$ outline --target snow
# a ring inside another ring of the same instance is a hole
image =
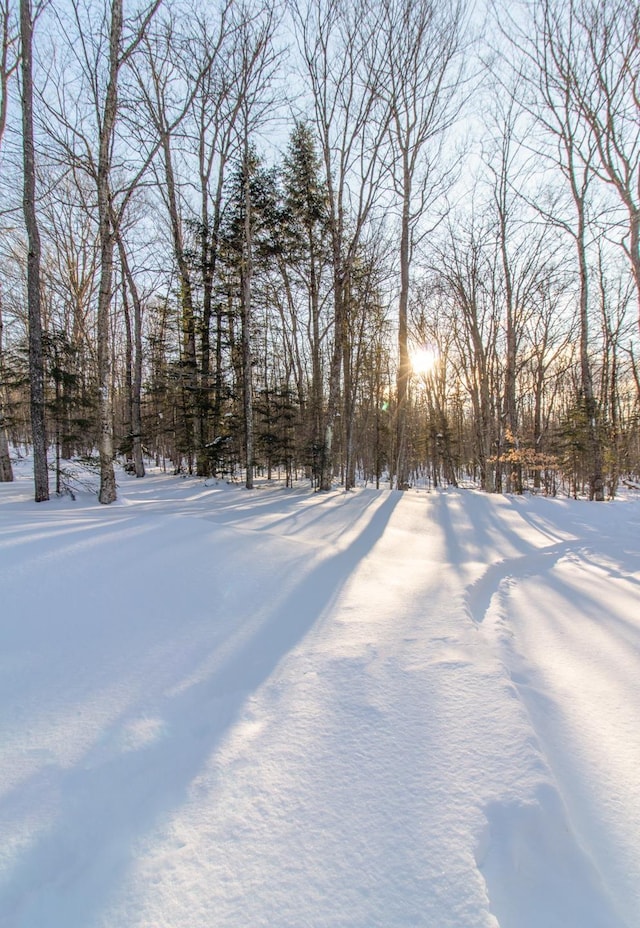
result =
[[[143,480],[120,475],[119,503],[103,508],[89,492],[35,505],[28,474],[0,487],[0,924],[4,928],[370,928],[637,928],[640,923],[640,619],[639,499],[597,505],[579,501],[487,496],[473,491],[314,493],[264,486],[250,492],[236,486],[153,473]]]

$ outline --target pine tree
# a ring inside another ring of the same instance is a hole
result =
[[[309,419],[306,429],[313,479],[316,485],[320,483],[324,449],[323,419],[324,397],[324,377],[322,351],[323,337],[322,312],[323,274],[330,260],[327,223],[328,213],[327,189],[322,176],[322,168],[316,140],[311,129],[306,123],[298,122],[293,130],[281,173],[283,189],[282,235],[284,260],[281,264],[281,274],[292,290],[294,285],[287,280],[287,275],[295,277],[295,283],[302,291],[302,300],[306,301],[307,323],[310,343],[311,377],[309,388]]]

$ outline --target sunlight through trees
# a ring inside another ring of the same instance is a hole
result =
[[[640,473],[640,210],[637,202],[640,141],[637,77],[640,67],[638,9],[630,0],[538,0],[529,6],[494,4],[484,26],[464,5],[436,0],[291,0],[276,6],[257,0],[196,4],[76,0],[64,6],[22,6],[36,29],[23,35],[20,83],[20,9],[16,0],[0,2],[0,480],[12,480],[11,457],[34,448],[38,462],[36,498],[42,498],[48,451],[58,493],[63,491],[65,458],[94,459],[101,472],[101,502],[116,499],[115,459],[142,478],[149,463],[206,477],[306,479],[319,489],[364,482],[400,488],[470,482],[488,491],[568,493],[601,500]],[[40,231],[40,284],[26,272]],[[36,312],[42,322],[41,353],[34,349]],[[33,41],[33,82],[25,79]]]

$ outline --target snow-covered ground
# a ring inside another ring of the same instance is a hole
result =
[[[260,488],[255,491],[152,473],[140,482],[122,475],[118,504],[102,508],[89,493],[35,505],[28,475],[0,488],[0,925],[4,928],[264,928],[638,928],[640,921],[640,499],[598,505],[566,500],[486,496],[472,491],[398,493],[368,490],[320,495],[304,489]]]

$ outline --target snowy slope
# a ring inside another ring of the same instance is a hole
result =
[[[312,494],[305,489],[243,489],[154,474],[140,482],[123,476],[119,503],[105,509],[89,494],[36,506],[28,479],[0,487],[0,920],[2,928],[390,928],[637,928],[640,924],[640,614],[639,504],[633,500],[597,506],[570,501],[487,497],[473,492]]]

